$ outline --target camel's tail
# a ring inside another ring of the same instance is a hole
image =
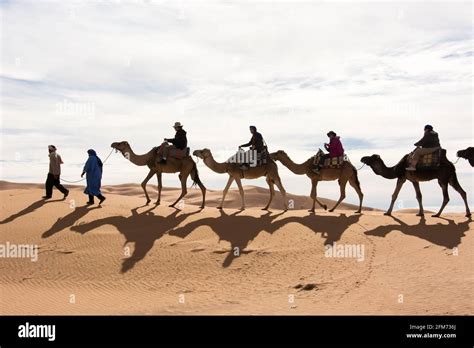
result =
[[[461,187],[460,183],[459,183],[455,169],[455,167],[452,163],[453,170],[452,174],[449,178],[449,183],[454,187]]]
[[[199,173],[197,168],[197,164],[195,162],[193,165],[193,168],[190,174],[193,181],[193,183],[191,187],[193,187],[197,185],[201,186],[202,185],[203,185],[199,177]]]
[[[358,173],[357,169],[353,166],[354,176],[356,184],[359,188],[361,187],[360,182],[358,178]]]

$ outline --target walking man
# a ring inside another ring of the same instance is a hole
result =
[[[64,200],[68,196],[69,192],[65,187],[61,185],[60,180],[61,169],[61,165],[63,162],[60,156],[56,151],[56,147],[53,145],[48,145],[49,157],[49,171],[47,177],[46,184],[45,182],[46,195],[41,198],[48,199],[52,198],[52,194],[53,186],[57,188],[64,196]]]

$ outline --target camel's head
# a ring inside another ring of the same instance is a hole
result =
[[[121,151],[119,152],[123,153],[130,149],[130,146],[128,142],[126,141],[122,141],[120,142],[115,142],[111,144],[111,147],[115,149],[117,151]]]
[[[365,164],[370,166],[375,163],[379,161],[380,161],[380,156],[376,154],[375,154],[371,156],[365,156],[361,158],[361,162]]]
[[[470,147],[464,150],[460,150],[457,152],[457,156],[462,158],[467,159],[474,153],[474,148],[472,147]]]
[[[203,160],[210,156],[211,156],[211,151],[209,149],[205,148],[206,149],[199,150],[195,150],[193,153],[193,155],[198,157],[199,158],[203,159]]]
[[[279,150],[275,152],[270,154],[270,158],[273,160],[281,160],[281,158],[286,157],[287,157],[286,153],[282,150]]]

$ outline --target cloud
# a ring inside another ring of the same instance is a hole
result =
[[[351,160],[369,153],[379,153],[392,163],[411,150],[426,122],[434,125],[450,155],[472,143],[472,16],[470,3],[408,2],[331,3],[327,2],[203,2],[134,1],[59,2],[2,2],[2,68],[0,74],[2,101],[2,179],[36,181],[44,176],[44,147],[51,142],[57,144],[68,163],[82,163],[85,150],[93,146],[102,156],[106,156],[113,141],[128,140],[137,152],[144,152],[172,135],[171,125],[178,120],[185,124],[192,148],[211,147],[220,161],[228,158],[239,144],[249,140],[248,125],[255,124],[262,132],[271,149],[285,149],[298,160],[304,160],[326,141],[325,134],[331,128],[341,135]],[[103,183],[139,182],[145,174],[143,170],[113,156]],[[361,177],[377,186],[367,197],[368,204],[380,205],[388,193],[387,182],[374,179],[370,172]],[[290,191],[306,194],[308,184],[283,171]],[[222,188],[226,179],[199,165],[214,188]],[[16,158],[28,158],[31,164],[26,178]],[[472,190],[472,173],[461,164],[460,171],[467,173],[466,188]],[[65,175],[76,176],[76,169],[64,168]],[[179,185],[176,176],[169,176],[169,185]]]

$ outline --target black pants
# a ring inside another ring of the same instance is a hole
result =
[[[53,186],[57,188],[60,192],[64,194],[68,192],[68,191],[65,187],[61,185],[60,181],[59,176],[55,176],[57,177],[55,178],[54,174],[48,173],[47,179],[45,184],[46,192],[46,196],[48,197],[52,197],[52,194]]]
[[[89,194],[88,196],[89,198],[89,203],[94,203],[94,196]],[[101,200],[103,200],[101,199],[105,197],[104,196],[100,194],[101,195],[97,195],[97,198]]]

